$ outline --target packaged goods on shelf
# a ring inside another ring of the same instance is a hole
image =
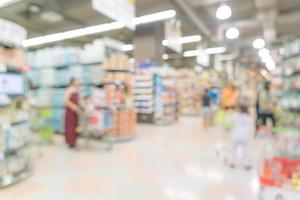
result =
[[[104,64],[105,71],[104,83],[105,99],[105,103],[107,107],[113,108],[113,122],[112,127],[109,131],[107,137],[111,139],[116,141],[120,141],[130,139],[135,136],[136,118],[136,112],[133,103],[133,66],[128,61],[128,57],[122,54],[115,54],[110,57]]]
[[[22,27],[9,21],[0,19],[0,25],[1,29],[0,38],[0,66],[7,66],[1,69],[0,98],[1,107],[0,108],[0,188],[4,187],[17,182],[27,177],[30,163],[30,154],[28,150],[30,143],[29,144],[30,133],[28,108],[26,108],[26,101],[25,96],[26,92],[25,81],[25,76],[24,71],[28,70],[28,66],[25,54],[19,47],[21,47],[21,42],[25,39],[27,34],[25,29]]]
[[[194,115],[199,113],[200,105],[200,100],[199,89],[197,86],[197,78],[195,72],[190,70],[184,69],[179,71],[178,70],[177,84],[179,103],[179,111],[181,114]]]
[[[294,81],[296,80],[292,77],[284,77],[284,81],[285,85],[283,93],[279,101],[280,112],[278,116],[279,120],[277,123],[277,127],[273,128],[273,132],[276,136],[269,147],[272,151],[264,156],[262,167],[260,174],[260,179],[261,185],[264,189],[262,193],[263,195],[266,193],[271,192],[279,194],[284,198],[290,198],[294,199],[295,196],[300,193],[300,134],[299,130],[300,126],[299,108],[300,104],[298,103],[299,99],[299,92]]]
[[[38,107],[40,107],[39,111],[43,112],[46,108],[46,112],[49,107],[54,114],[42,120],[41,124],[44,124],[44,127],[41,127],[41,130],[57,132],[63,132],[63,112],[64,106],[63,97],[67,86],[72,78],[78,78],[81,82],[81,93],[83,96],[91,94],[93,87],[102,83],[104,74],[102,68],[99,64],[92,64],[95,60],[90,56],[91,62],[88,62],[88,59],[85,60],[87,64],[80,64],[80,59],[79,57],[83,50],[72,47],[64,48],[66,47],[52,47],[28,53],[28,57],[31,61],[30,63],[34,66],[32,71],[29,76],[32,90],[31,92],[32,96],[36,98]],[[54,125],[49,127],[49,123]],[[54,55],[57,59],[53,59]],[[59,115],[54,113],[59,113]]]
[[[156,123],[167,124],[175,122],[177,118],[177,112],[176,89],[176,84],[175,77],[166,72],[167,69],[163,68],[164,70],[159,69],[159,67],[155,67],[154,65],[145,67],[143,64],[137,71],[135,75],[134,87],[133,91],[134,95],[134,101],[138,114],[137,121],[143,123]]]

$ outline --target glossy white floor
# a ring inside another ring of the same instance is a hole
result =
[[[231,169],[225,166],[217,155],[217,149],[225,156],[228,149],[223,148],[225,132],[215,128],[205,133],[201,127],[201,122],[199,118],[187,117],[180,120],[177,124],[170,126],[139,125],[137,139],[131,142],[116,145],[111,153],[103,151],[98,144],[92,144],[89,149],[82,147],[79,151],[67,149],[60,137],[55,145],[42,147],[42,156],[35,159],[34,168],[30,177],[23,182],[0,191],[0,200],[149,200],[251,200],[256,200],[259,187],[255,169],[249,172],[242,169]]]

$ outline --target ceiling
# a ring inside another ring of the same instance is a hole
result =
[[[273,46],[288,39],[292,39],[300,35],[300,0],[137,0],[137,16],[151,13],[168,9],[176,9],[178,18],[180,18],[182,22],[183,35],[201,34],[207,46],[211,46],[223,44],[228,46],[234,52],[238,52],[244,61],[253,62],[257,56],[252,47],[252,41],[258,37],[264,37],[269,47]],[[91,7],[91,0],[22,0],[19,2],[1,9],[0,17],[14,21],[19,24],[24,26],[29,32],[29,38],[47,34],[79,28],[92,25],[100,24],[111,21],[111,20],[97,12]],[[233,12],[232,17],[228,20],[221,21],[216,19],[215,14],[218,7],[224,2],[231,6]],[[134,33],[126,29],[125,29],[104,34],[130,44]],[[240,38],[236,40],[230,41],[224,39],[224,33],[227,28],[233,26],[239,28],[240,32]],[[51,22],[40,17],[40,14],[47,11],[53,11],[63,16],[63,20],[56,22]],[[102,36],[100,35],[83,37],[61,42],[64,45],[85,43]],[[40,7],[40,12],[36,13],[29,11],[30,5],[36,5]],[[184,45],[185,50],[196,49],[196,44]]]

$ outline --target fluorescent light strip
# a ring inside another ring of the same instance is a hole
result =
[[[21,43],[23,47],[28,47],[40,45],[48,43],[60,41],[64,40],[83,36],[88,35],[104,32],[117,29],[124,28],[125,24],[121,22],[113,22],[111,23],[103,24],[79,29],[53,34],[34,38],[25,40]]]
[[[214,47],[212,48],[208,48],[203,51],[207,54],[220,54],[226,52],[226,48],[224,47]],[[183,53],[184,57],[193,57],[197,56],[202,53],[204,52],[201,50],[192,50],[190,51],[186,51]]]
[[[83,36],[88,35],[104,32],[117,29],[124,28],[125,24],[121,22],[113,22],[111,23],[103,24],[74,30],[43,36],[38,37],[25,40],[22,43],[23,47],[28,47],[40,45],[48,43],[60,41],[64,40]],[[175,10],[166,10],[168,11],[164,11],[143,16],[135,18],[132,22],[136,25],[148,23],[167,19],[171,18],[177,15]],[[21,1],[19,0],[7,0],[3,2],[0,2],[0,8],[3,3],[4,3],[8,1]]]
[[[194,57],[198,55],[204,51],[196,50],[189,50],[191,51],[186,51],[183,53],[184,57]]]
[[[181,44],[185,44],[190,43],[197,42],[201,41],[202,37],[199,35],[191,35],[193,36],[188,36],[182,37],[178,39],[180,41],[177,41]],[[163,46],[167,46],[168,44],[168,39],[167,41],[166,39],[162,41],[162,44]]]
[[[133,20],[133,24],[136,25],[144,24],[167,19],[172,18],[176,16],[176,11],[174,10],[166,10],[168,11],[164,11],[147,15],[141,16],[142,17],[137,17]]]
[[[179,40],[179,42],[182,44],[197,42],[201,41],[202,37],[199,35],[191,35],[193,36],[189,36],[181,37]]]
[[[205,49],[205,53],[208,54],[220,54],[226,52],[226,48],[224,47],[212,47],[214,48],[209,48]]]
[[[127,51],[132,51],[134,48],[135,47],[131,44],[126,44],[122,46],[122,51],[126,52]]]
[[[17,2],[21,0],[1,0],[0,3],[0,8],[7,6],[11,4],[17,3]]]

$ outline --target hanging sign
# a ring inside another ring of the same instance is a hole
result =
[[[132,22],[135,17],[135,0],[92,0],[92,6],[95,10],[112,19],[116,21],[124,22],[124,23],[128,28],[133,29],[134,29],[134,24],[133,26]]]
[[[19,25],[7,20],[1,19],[0,20],[0,43],[6,46],[19,47],[21,47],[22,41],[26,39],[27,37],[27,32],[24,28]]]
[[[168,47],[173,50],[179,53],[182,51],[182,45],[180,41],[180,39],[182,36],[181,26],[181,22],[178,20],[175,19],[165,20],[165,42],[167,43],[163,44],[163,45]]]

